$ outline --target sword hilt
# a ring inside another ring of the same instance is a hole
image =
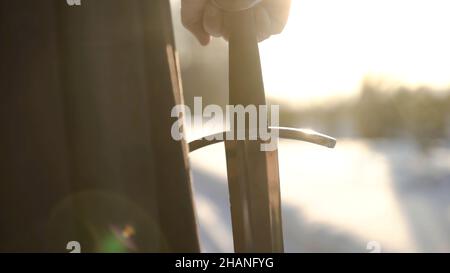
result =
[[[212,0],[212,3],[227,13],[227,20],[230,20],[230,86],[229,105],[266,105],[260,60],[254,14],[251,8],[258,4],[263,0]],[[280,138],[298,140],[307,142],[323,146],[330,148],[334,148],[336,144],[336,139],[326,135],[307,129],[300,129],[284,127],[272,127],[268,125],[269,130],[277,130]],[[225,139],[227,132],[222,132],[199,139],[195,140],[189,143],[191,152],[209,145],[221,142]],[[231,128],[233,132],[237,128]]]

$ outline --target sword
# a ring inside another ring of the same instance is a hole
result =
[[[234,247],[236,253],[249,252],[283,252],[283,242],[278,151],[261,151],[261,145],[265,142],[258,138],[254,140],[249,137],[249,132],[253,130],[259,132],[258,125],[251,125],[246,119],[245,140],[237,140],[235,136],[238,129],[235,121],[231,130],[235,140],[226,139],[230,132],[224,132],[193,141],[189,144],[191,152],[195,150],[220,141],[219,139],[225,139],[228,180]],[[266,105],[265,95],[255,23],[252,7],[261,0],[229,0],[220,2],[214,1],[216,5],[227,12],[227,16],[230,23],[229,52],[229,104],[233,106],[238,105],[247,106],[252,105],[257,106]],[[337,141],[333,138],[313,131],[280,127],[271,127],[267,124],[267,130],[276,130],[281,137],[306,141],[333,148]],[[238,2],[245,5],[236,6]]]
[[[233,231],[234,247],[236,252],[283,252],[283,245],[280,191],[278,167],[278,154],[276,150],[268,152],[261,150],[261,146],[264,142],[259,139],[250,141],[248,134],[252,129],[258,132],[258,128],[251,128],[250,122],[246,122],[245,140],[226,140],[225,143],[230,201]],[[230,24],[229,51],[229,104],[233,106],[240,105],[246,107],[250,105],[260,106],[266,104],[255,23],[253,11],[249,9],[229,13]],[[237,122],[232,130],[237,131]]]

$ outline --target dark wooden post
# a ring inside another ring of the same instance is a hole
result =
[[[78,239],[85,251],[107,251],[111,250],[197,252],[199,248],[193,206],[186,143],[174,141],[170,134],[173,120],[170,116],[171,107],[182,102],[171,20],[169,0],[107,0],[81,1],[81,6],[68,6],[65,1],[53,0],[44,1],[21,0],[1,2],[1,88],[1,148],[0,163],[2,167],[0,197],[1,209],[0,251],[65,251],[65,242]],[[132,227],[133,235],[123,248],[108,248],[107,239],[126,226]]]

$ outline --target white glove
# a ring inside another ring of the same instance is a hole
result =
[[[225,19],[224,13],[224,9],[229,10],[243,10],[249,8],[254,10],[257,29],[258,40],[262,41],[273,35],[281,33],[287,21],[289,13],[291,0],[182,0],[181,4],[181,14],[183,25],[194,34],[202,45],[206,45],[210,42],[211,36],[218,37],[222,37],[228,40],[229,34],[229,28]]]

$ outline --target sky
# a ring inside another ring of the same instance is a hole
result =
[[[269,96],[289,101],[293,103],[317,103],[350,97],[356,95],[364,79],[413,86],[430,86],[436,88],[450,88],[450,1],[445,0],[293,0],[289,22],[283,33],[264,42],[260,46],[266,91]]]

